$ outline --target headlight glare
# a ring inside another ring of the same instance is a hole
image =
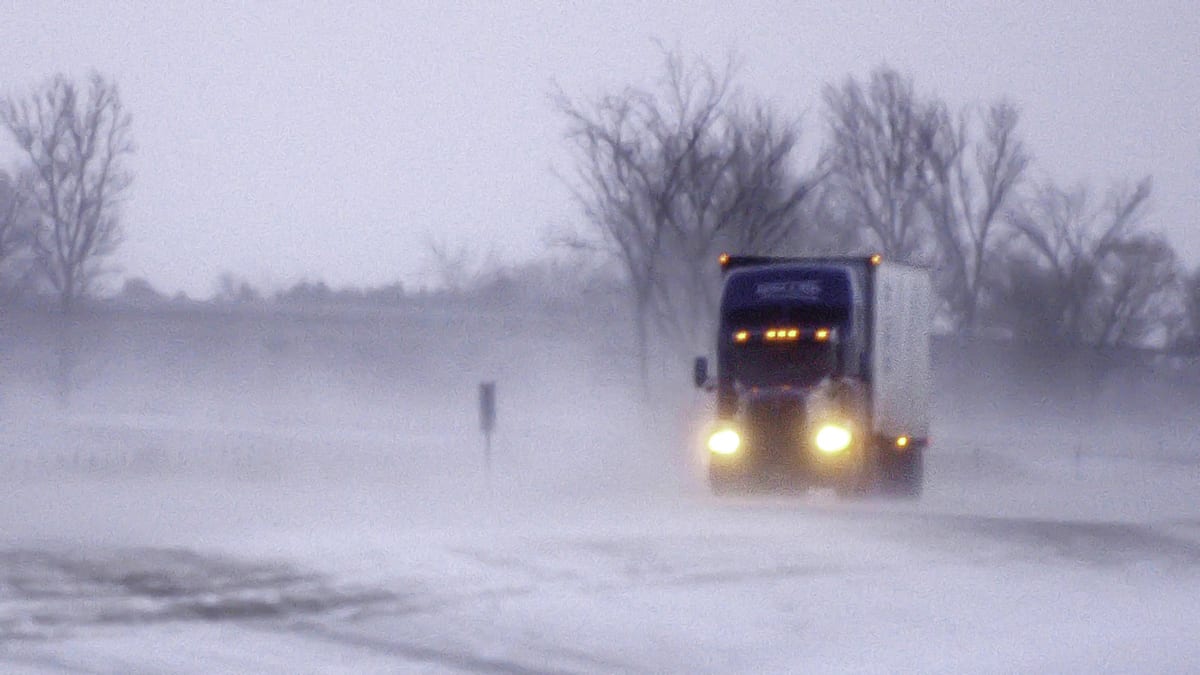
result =
[[[818,450],[826,454],[835,454],[846,450],[852,442],[852,435],[849,429],[835,424],[828,424],[821,427],[816,434],[815,441]]]
[[[735,454],[740,446],[741,439],[738,433],[729,427],[715,431],[709,438],[707,443],[709,450],[715,454],[724,455],[730,455]]]

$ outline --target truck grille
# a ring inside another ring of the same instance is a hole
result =
[[[764,468],[796,468],[803,464],[805,456],[800,447],[805,421],[803,401],[796,397],[763,397],[748,402],[745,409],[746,421],[748,428],[748,450],[755,462]]]

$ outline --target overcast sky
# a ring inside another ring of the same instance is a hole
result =
[[[419,283],[430,239],[488,249],[511,261],[539,254],[543,230],[578,217],[551,166],[567,166],[561,121],[547,101],[553,82],[582,97],[655,77],[662,62],[653,38],[719,63],[731,48],[742,57],[742,89],[806,117],[809,134],[819,134],[821,86],[886,63],[915,77],[918,88],[957,105],[1008,96],[1023,109],[1021,132],[1036,159],[1035,174],[1069,183],[1155,176],[1152,224],[1168,232],[1190,264],[1200,256],[1200,13],[1195,2],[864,2],[378,3],[0,2],[0,91],[23,93],[58,71],[81,77],[92,67],[116,79],[134,119],[136,181],[125,209],[126,242],[117,261],[126,276],[144,276],[161,289],[207,296],[224,270],[273,288],[306,277],[341,284]],[[0,146],[0,163],[11,166],[17,155],[10,144]]]

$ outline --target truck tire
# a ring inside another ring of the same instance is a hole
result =
[[[877,484],[873,477],[864,473],[857,473],[838,480],[834,486],[835,491],[838,496],[843,499],[856,499],[869,496],[875,489]]]
[[[861,498],[869,495],[875,491],[880,484],[880,470],[878,454],[874,449],[868,449],[859,464],[837,479],[834,485],[835,491],[840,498],[847,499]]]
[[[912,499],[920,498],[923,490],[924,475],[923,448],[913,448],[910,452],[900,455],[892,455],[885,464],[882,483],[883,492],[890,496]]]
[[[740,487],[739,481],[729,472],[710,468],[708,478],[709,487],[713,495],[718,496],[727,496],[738,492]]]

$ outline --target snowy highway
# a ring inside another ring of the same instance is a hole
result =
[[[526,449],[508,448],[488,488],[477,464],[438,461],[449,449],[435,433],[414,444],[402,465],[370,449],[388,436],[358,429],[336,463],[320,459],[341,433],[272,434],[247,428],[221,435],[202,428],[80,419],[58,441],[75,448],[84,437],[137,449],[104,464],[97,456],[55,455],[45,437],[38,462],[13,465],[10,445],[0,561],[0,659],[4,672],[355,672],[1189,672],[1200,662],[1195,598],[1200,597],[1200,466],[1175,462],[1052,453],[1034,460],[1026,450],[948,441],[929,456],[929,489],[920,503],[875,500],[847,503],[823,493],[714,499],[689,481],[655,478],[653,461],[622,471],[582,451],[547,472],[548,453],[561,429],[528,425]],[[181,460],[198,436],[226,447],[195,466]]]

